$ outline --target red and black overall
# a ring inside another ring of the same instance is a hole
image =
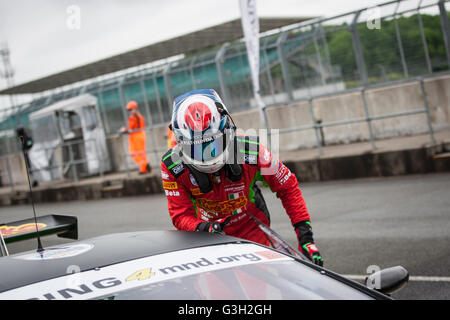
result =
[[[175,156],[176,148],[171,149],[162,157],[161,172],[163,186],[168,202],[168,208],[173,224],[178,230],[195,231],[201,222],[212,222],[231,215],[231,219],[224,229],[225,234],[253,241],[265,245],[269,245],[266,237],[249,215],[253,216],[270,227],[270,217],[261,192],[254,182],[261,181],[273,191],[280,199],[293,226],[303,221],[309,221],[310,217],[296,177],[282,162],[277,159],[263,146],[259,142],[258,137],[249,137],[237,136],[236,141],[236,158],[240,159],[239,164],[241,170],[238,176],[231,174],[227,164],[216,174],[201,174],[210,182],[209,187],[204,187],[205,183],[198,174],[191,166],[185,164]]]

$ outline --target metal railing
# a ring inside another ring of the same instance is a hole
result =
[[[50,150],[53,154],[57,149],[61,149],[62,152],[67,149],[69,161],[64,161],[58,162],[55,164],[50,164],[42,168],[31,168],[29,171],[31,178],[34,172],[47,171],[59,170],[59,177],[63,180],[67,179],[67,174],[70,170],[71,172],[73,182],[78,182],[81,176],[93,175],[89,173],[82,175],[77,167],[79,165],[85,164],[88,165],[88,163],[94,161],[98,162],[98,173],[101,179],[105,178],[104,177],[104,162],[106,158],[101,155],[97,144],[95,139],[91,139],[85,140],[80,139],[59,144],[55,146],[49,147],[40,148],[32,151],[46,151]],[[75,158],[74,153],[73,147],[77,145],[83,146],[91,142],[95,146],[95,150],[96,158],[88,158],[86,153],[84,157],[79,157]]]
[[[168,149],[166,146],[162,147],[158,147],[154,134],[150,130],[164,127],[168,126],[165,124],[159,124],[161,125],[151,126],[148,130],[144,129],[146,133],[147,140],[150,136],[151,142],[151,149],[140,152],[130,153],[127,146],[126,140],[123,135],[119,138],[121,139],[122,152],[120,152],[121,158],[124,165],[126,174],[129,179],[133,168],[129,166],[129,159],[132,159],[133,156],[140,153],[145,153],[148,159],[149,155],[153,154],[156,160],[156,163],[152,163],[149,159],[149,165],[153,168],[160,168],[159,154],[167,151]],[[129,133],[140,131],[139,129],[135,130],[130,130]]]
[[[359,92],[361,96],[364,113],[364,117],[341,120],[324,122],[318,121],[314,111],[313,101],[317,99],[324,98],[337,95],[335,93],[331,93],[313,96],[310,96],[302,100],[297,100],[297,102],[307,101],[311,115],[312,124],[297,126],[289,128],[284,128],[276,130],[280,134],[284,134],[299,131],[312,130],[313,128],[315,132],[316,144],[319,156],[323,154],[323,146],[321,130],[326,127],[339,126],[365,122],[367,124],[369,135],[369,140],[372,150],[376,151],[376,138],[372,126],[372,121],[380,120],[390,118],[407,116],[419,114],[426,114],[426,121],[431,143],[435,145],[434,128],[433,130],[430,114],[430,109],[424,85],[424,77],[415,77],[417,78],[394,82],[404,84],[418,82],[420,88],[423,101],[423,108],[405,111],[395,112],[378,115],[370,115],[366,95],[367,90],[388,86],[391,86],[393,83],[378,85],[367,85],[342,92],[340,94]],[[271,133],[269,127],[268,130],[268,141],[270,141]],[[268,106],[263,109],[267,117],[267,112]]]

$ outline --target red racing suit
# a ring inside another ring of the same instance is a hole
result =
[[[245,163],[241,163],[242,175],[239,181],[233,182],[226,177],[225,170],[220,170],[220,177],[209,175],[213,182],[213,190],[207,193],[202,193],[196,180],[187,167],[180,161],[173,163],[167,161],[172,153],[173,148],[164,155],[161,165],[161,174],[163,187],[168,201],[168,209],[173,224],[178,230],[195,231],[197,226],[203,222],[211,222],[233,214],[231,219],[224,229],[225,234],[245,239],[266,245],[270,244],[264,234],[257,225],[246,213],[250,214],[270,227],[270,218],[264,200],[260,201],[261,195],[259,189],[255,189],[255,182],[259,180],[268,185],[281,201],[293,225],[301,221],[309,221],[310,217],[296,177],[282,162],[277,159],[263,146],[257,142],[257,151],[239,150],[244,153]]]

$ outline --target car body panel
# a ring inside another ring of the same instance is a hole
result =
[[[32,251],[13,255],[0,259],[0,299],[88,299],[113,296],[117,293],[136,288],[147,286],[147,292],[152,289],[151,284],[159,283],[161,287],[168,284],[201,274],[219,273],[226,269],[240,272],[244,269],[251,272],[256,271],[252,266],[267,264],[267,268],[275,268],[275,263],[286,263],[299,274],[294,279],[301,291],[299,299],[369,299],[387,297],[320,267],[261,245],[229,236],[199,232],[173,231],[150,231],[130,233],[113,234],[48,248],[42,253]],[[266,283],[272,282],[273,287],[283,280],[288,287],[293,280],[286,281],[291,275],[283,277],[264,277]],[[154,299],[166,295],[160,294],[152,297]]]

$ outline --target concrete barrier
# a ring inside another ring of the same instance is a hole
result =
[[[371,89],[366,90],[366,99],[369,116],[380,116],[400,112],[406,112],[425,108],[425,97],[428,104],[433,130],[449,129],[450,125],[450,76],[446,76],[431,78],[424,80],[424,85],[426,97],[423,96],[419,81]],[[348,92],[312,100],[314,115],[317,121],[326,122],[354,119],[360,119],[365,117],[362,95],[360,92]],[[417,114],[376,120],[371,122],[374,135],[376,139],[381,139],[400,136],[419,134],[429,132],[426,113]],[[291,128],[304,125],[313,125],[311,112],[307,100],[286,105],[274,106],[267,108],[267,117],[270,128]],[[323,138],[326,145],[356,142],[369,140],[369,131],[367,122],[361,122],[322,128]],[[280,145],[282,149],[289,150],[315,146],[317,142],[313,130],[284,133],[280,137]],[[245,127],[253,125],[259,116],[257,112],[253,110],[232,115]],[[252,118],[247,123],[244,118]]]
[[[425,107],[420,85],[417,81],[413,83],[400,84],[395,86],[372,89],[367,91],[366,96],[370,116],[378,116],[396,112],[401,112],[424,109]],[[404,116],[372,121],[372,124],[375,137],[379,139],[404,135],[408,135],[426,133],[428,128],[426,113]]]
[[[424,86],[425,88],[430,109],[430,113],[433,125],[436,129],[448,128],[450,121],[450,76],[444,76],[440,77],[437,77],[424,80]]]

